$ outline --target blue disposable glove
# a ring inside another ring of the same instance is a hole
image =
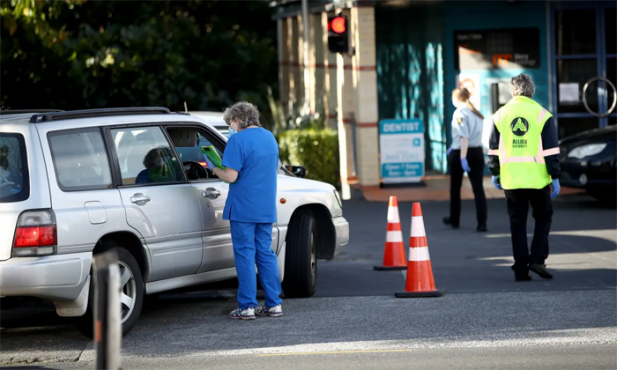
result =
[[[496,189],[499,190],[503,190],[500,184],[500,176],[492,176],[492,182]]]
[[[207,165],[210,170],[213,170],[215,166],[213,162],[209,159],[207,155],[204,154],[203,156],[205,161]]]
[[[460,159],[462,167],[464,171],[469,172],[471,171],[470,166],[469,166],[467,158],[462,158]]]
[[[447,156],[449,156],[452,151],[452,148],[448,148],[447,153],[446,152]]]
[[[553,179],[552,181],[552,185],[553,189],[551,195],[551,197],[552,199],[557,197],[560,191],[560,184],[559,179]]]

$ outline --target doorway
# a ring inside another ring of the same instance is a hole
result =
[[[617,9],[614,2],[601,2],[588,1],[572,3],[558,3],[553,5],[551,20],[552,34],[551,51],[553,68],[552,85],[554,101],[553,109],[559,130],[559,139],[587,130],[616,124],[617,114],[615,107],[617,103],[616,78],[617,56],[617,26]]]

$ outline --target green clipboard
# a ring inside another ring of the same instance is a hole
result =
[[[223,169],[225,169],[225,168],[222,164],[222,160],[214,146],[210,145],[211,146],[202,146],[201,149],[204,154],[211,160],[216,167]]]

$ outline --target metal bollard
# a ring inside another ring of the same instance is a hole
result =
[[[121,358],[120,351],[121,347],[122,331],[120,297],[120,274],[117,255],[115,251],[110,251],[95,256],[93,265],[94,281],[94,325],[96,356],[96,369],[106,369],[117,370],[121,369]]]

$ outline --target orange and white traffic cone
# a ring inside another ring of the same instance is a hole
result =
[[[403,240],[400,220],[398,208],[398,201],[396,196],[391,196],[389,204],[387,219],[388,222],[384,257],[383,262],[383,266],[374,266],[374,270],[405,270],[406,266],[405,246]]]
[[[439,297],[443,295],[445,290],[437,290],[435,286],[425,230],[420,203],[413,203],[410,244],[405,292],[395,293],[396,298],[429,297]]]

